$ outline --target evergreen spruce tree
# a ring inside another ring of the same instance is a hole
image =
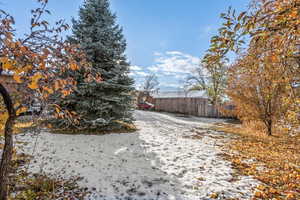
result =
[[[56,120],[55,125],[60,128],[77,129],[75,128],[94,130],[110,130],[122,128],[123,122],[132,123],[133,118],[132,113],[133,107],[131,94],[133,90],[133,80],[128,76],[129,72],[129,65],[124,54],[126,47],[126,42],[122,33],[122,29],[116,24],[116,17],[110,10],[109,0],[86,0],[80,9],[78,20],[73,20],[73,35],[69,38],[71,42],[78,44],[86,54],[88,60],[95,71],[101,74],[102,82],[84,82],[84,72],[80,73],[76,73],[76,78],[78,82],[77,90],[69,96],[60,100],[58,103],[62,108],[75,111],[80,117],[79,124],[74,126],[66,119]]]

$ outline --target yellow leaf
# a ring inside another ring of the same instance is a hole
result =
[[[27,65],[21,70],[24,72],[26,72],[32,69],[32,66],[31,65]]]
[[[293,10],[290,15],[291,17],[296,18],[298,15],[298,11],[297,10]]]
[[[15,74],[14,73],[13,78],[17,83],[22,83],[21,76],[17,74]]]
[[[269,193],[276,194],[277,192],[277,190],[273,188],[272,187],[269,191],[271,192]]]
[[[60,109],[56,107],[55,109],[57,113],[60,113]]]
[[[16,107],[20,106],[20,103],[18,102],[17,101],[14,105],[14,107]]]
[[[16,113],[17,113],[18,116],[19,114],[27,111],[27,108],[26,107],[22,107],[18,109]]]
[[[46,87],[44,87],[42,88],[50,94],[53,94],[54,93],[53,89]]]
[[[13,68],[12,64],[8,62],[4,62],[3,65],[3,69],[5,70],[9,70]]]
[[[214,199],[218,198],[219,195],[216,193],[212,193],[210,196],[210,198]]]
[[[77,64],[73,63],[69,65],[71,66],[69,67],[74,71],[79,69],[77,68],[79,68]]]
[[[291,199],[295,198],[295,195],[292,193],[288,193],[286,197],[287,199]]]
[[[32,78],[33,83],[34,82],[38,82],[42,77],[41,73],[37,72],[37,74],[36,72]]]
[[[71,92],[68,90],[64,90],[62,91],[61,91],[63,95],[63,97],[68,96]]]
[[[256,187],[260,190],[264,190],[266,187],[262,185],[260,185]]]
[[[258,192],[255,192],[254,196],[258,198],[262,197],[263,196],[261,192],[260,191],[256,191]]]
[[[34,90],[38,88],[38,86],[37,82],[32,82],[29,84],[28,85],[29,88]]]

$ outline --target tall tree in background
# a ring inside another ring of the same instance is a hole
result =
[[[154,74],[150,74],[145,77],[145,81],[142,87],[142,90],[147,93],[150,94],[152,92],[154,92],[158,90],[159,89],[158,87],[159,83],[156,75]]]
[[[196,69],[196,73],[195,73],[187,78],[186,84],[187,84],[188,91],[204,91],[206,94],[210,103],[213,105],[217,105],[222,102],[222,100],[224,97],[227,77],[226,76],[227,72],[227,68],[225,63],[224,62],[212,63],[207,62],[204,58],[203,60],[200,67]]]
[[[133,90],[133,80],[128,76],[129,70],[129,62],[128,64],[124,53],[126,48],[126,42],[122,34],[122,29],[116,23],[116,16],[111,12],[108,0],[86,0],[80,9],[78,20],[73,20],[73,35],[69,38],[72,43],[79,44],[81,49],[85,52],[88,60],[91,64],[92,69],[101,75],[102,81],[96,81],[86,84],[84,80],[86,76],[84,72],[77,73],[77,80],[78,84],[77,89],[74,93],[58,103],[62,108],[67,108],[74,111],[80,118],[80,123],[75,126],[66,120],[55,121],[55,125],[61,128],[75,129],[104,130],[109,130],[122,128],[120,122],[132,123],[132,98],[130,94]]]

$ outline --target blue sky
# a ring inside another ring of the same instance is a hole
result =
[[[141,84],[148,73],[156,73],[158,76],[161,90],[176,90],[182,86],[186,76],[192,73],[193,69],[198,66],[199,60],[203,55],[209,46],[210,37],[215,34],[217,29],[221,23],[219,16],[221,12],[226,11],[229,5],[238,10],[246,10],[249,0],[111,0],[111,9],[117,14],[118,22],[122,27],[128,44],[127,51],[127,56],[132,66],[131,76],[135,78],[137,87]],[[7,10],[15,16],[17,29],[23,33],[30,21],[30,9],[36,5],[35,0],[0,0],[0,8]],[[69,23],[73,15],[76,19],[79,7],[84,0],[49,0],[49,4],[48,8],[52,11],[51,21],[59,19],[64,19]]]

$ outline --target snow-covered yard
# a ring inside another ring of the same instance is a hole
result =
[[[79,175],[84,178],[79,182],[81,186],[89,188],[93,193],[88,199],[115,200],[119,199],[134,200],[189,200],[210,199],[211,193],[219,193],[219,199],[233,198],[248,199],[251,194],[251,189],[258,183],[250,177],[232,177],[233,170],[229,162],[222,159],[218,154],[222,153],[221,147],[228,139],[225,134],[209,130],[213,123],[221,120],[191,117],[187,118],[170,114],[165,114],[152,112],[136,111],[135,114],[139,131],[132,133],[101,135],[61,135],[44,132],[38,136],[33,160],[30,165],[30,171],[35,172],[43,171],[52,175],[67,177]],[[24,151],[33,152],[35,138],[27,136],[18,136],[17,140],[30,142]]]

